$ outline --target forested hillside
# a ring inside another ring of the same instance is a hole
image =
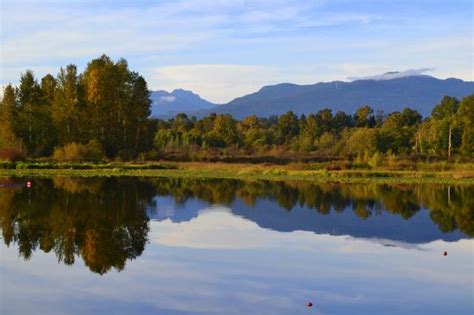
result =
[[[452,78],[444,80],[425,75],[414,75],[391,79],[368,79],[349,82],[337,81],[307,85],[299,85],[286,83],[263,87],[257,92],[237,98],[226,104],[206,110],[201,110],[198,116],[203,116],[213,112],[224,114],[230,114],[236,118],[243,118],[254,114],[259,117],[268,117],[272,115],[281,115],[292,110],[297,115],[313,113],[325,108],[352,114],[363,104],[368,104],[376,111],[383,110],[386,114],[395,111],[402,111],[404,107],[409,107],[417,111],[424,116],[429,116],[434,105],[444,96],[448,95],[460,99],[474,93],[474,83]]]

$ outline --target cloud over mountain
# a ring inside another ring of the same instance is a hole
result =
[[[351,81],[364,80],[387,80],[400,78],[412,76],[417,76],[424,75],[428,72],[430,72],[434,70],[434,68],[420,68],[418,69],[409,69],[401,71],[395,71],[387,72],[382,74],[365,76],[360,76],[350,77],[347,79]]]

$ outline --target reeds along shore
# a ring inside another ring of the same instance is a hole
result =
[[[43,176],[132,176],[155,177],[206,178],[232,178],[246,180],[289,180],[357,182],[404,183],[420,183],[425,182],[474,185],[474,164],[426,163],[417,163],[410,166],[383,166],[374,167],[364,164],[352,164],[348,162],[300,163],[292,163],[284,165],[266,164],[220,163],[186,162],[160,162],[140,163],[134,162],[92,163],[16,162],[2,162],[0,166],[0,176],[26,177]]]

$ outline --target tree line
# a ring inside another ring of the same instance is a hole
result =
[[[269,156],[319,156],[331,158],[357,158],[364,160],[377,155],[399,156],[423,156],[450,159],[454,157],[468,159],[474,155],[474,94],[459,100],[453,97],[446,96],[434,107],[430,117],[423,118],[417,111],[409,108],[387,114],[376,112],[369,105],[361,106],[353,115],[340,111],[333,113],[331,109],[323,109],[313,114],[297,116],[291,111],[283,115],[261,118],[253,115],[237,121],[230,115],[212,114],[200,119],[181,114],[167,120],[150,118],[150,94],[145,79],[137,73],[129,70],[127,63],[123,58],[115,62],[105,55],[90,61],[82,74],[74,64],[61,69],[56,77],[49,74],[38,81],[30,70],[21,75],[19,86],[6,85],[0,105],[0,148],[8,152],[19,152],[28,158],[51,157],[58,160],[143,159],[155,159],[179,157],[183,159],[205,159],[210,157]]]
[[[123,59],[114,62],[105,55],[89,62],[84,72],[79,74],[74,64],[61,69],[56,77],[49,74],[45,76],[38,82],[31,71],[27,71],[21,75],[19,86],[15,87],[10,84],[4,88],[0,111],[2,123],[0,127],[0,147],[22,150],[27,156],[32,158],[53,155],[54,149],[74,144],[89,144],[88,148],[102,151],[108,157],[120,156],[126,159],[135,157],[137,153],[149,149],[148,139],[150,107],[149,92],[145,79],[137,73],[129,70],[127,62]]]

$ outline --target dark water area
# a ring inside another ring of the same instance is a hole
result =
[[[23,179],[0,178],[0,314],[474,314],[474,186],[425,184],[419,185],[346,184],[326,183],[117,177],[113,178],[53,178],[32,180],[30,188]],[[308,300],[314,304],[311,308],[306,307]]]

